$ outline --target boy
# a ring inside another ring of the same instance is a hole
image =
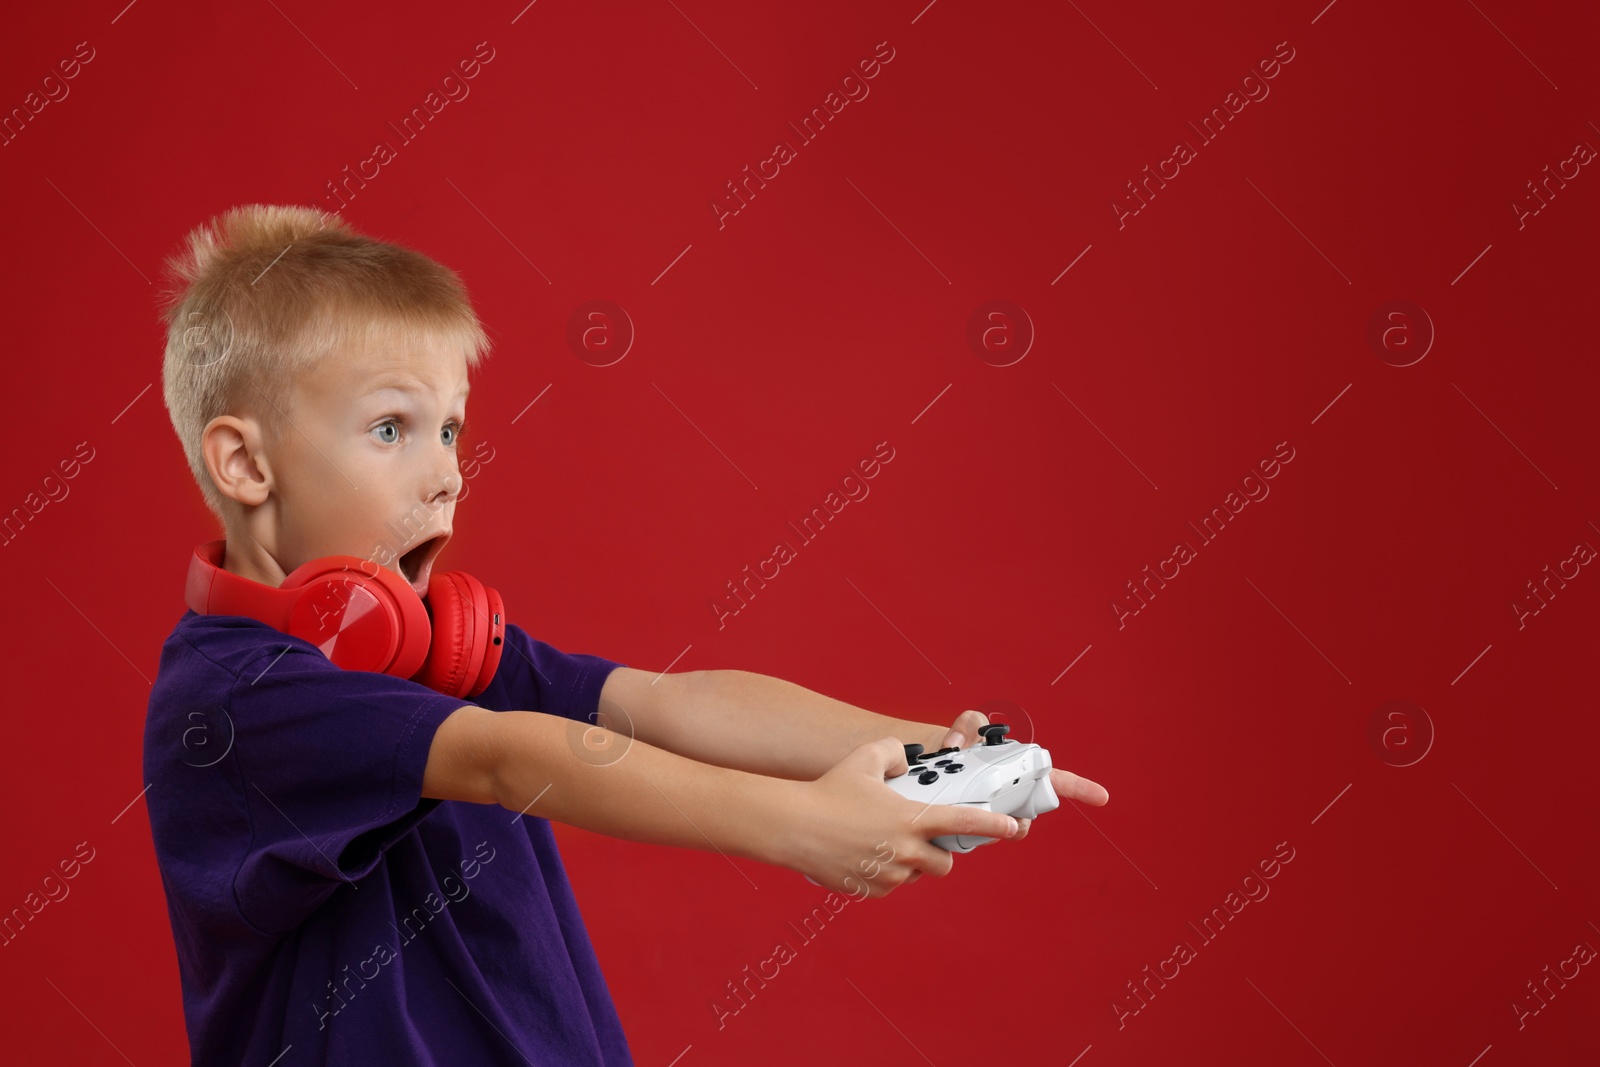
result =
[[[944,832],[1020,838],[1027,829],[1006,815],[905,800],[882,783],[908,768],[903,743],[968,745],[986,717],[967,710],[948,728],[873,714],[774,678],[723,669],[655,675],[593,655],[563,653],[506,622],[499,664],[470,701],[398,674],[335,666],[336,638],[319,645],[248,616],[189,609],[166,641],[148,710],[144,749],[150,819],[176,944],[193,1062],[224,1064],[321,1063],[630,1064],[629,1048],[564,873],[549,819],[628,839],[710,850],[795,869],[827,888],[881,896],[925,873],[947,875],[953,857],[929,841]],[[331,556],[361,557],[364,570],[443,611],[433,563],[453,530],[469,372],[489,346],[456,275],[419,253],[362,236],[308,208],[237,207],[190,233],[186,253],[168,262],[177,284],[166,305],[165,400],[194,477],[227,532],[211,573],[269,599],[305,563]],[[1052,780],[1060,795],[1103,805],[1103,788],[1060,769]]]

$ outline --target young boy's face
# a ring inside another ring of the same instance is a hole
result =
[[[271,451],[276,505],[276,557],[285,574],[311,559],[340,554],[360,557],[400,574],[423,596],[434,559],[451,534],[455,504],[462,486],[457,457],[457,441],[464,419],[469,376],[464,352],[417,333],[402,348],[371,342],[364,351],[330,357],[296,380],[288,421]]]

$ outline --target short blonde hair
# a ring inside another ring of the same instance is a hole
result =
[[[226,525],[225,500],[210,477],[201,449],[201,434],[213,417],[247,410],[258,414],[272,438],[282,435],[296,375],[336,351],[355,351],[374,341],[399,342],[422,333],[464,351],[469,368],[475,367],[491,347],[460,279],[452,270],[414,250],[356,233],[339,216],[306,207],[251,204],[234,207],[189,232],[184,250],[166,261],[168,288],[162,292],[160,316],[167,327],[163,372],[164,397],[171,421],[207,505]]]

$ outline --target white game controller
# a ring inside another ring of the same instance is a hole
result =
[[[904,797],[926,804],[965,805],[1029,820],[1059,807],[1060,801],[1050,781],[1052,764],[1049,752],[1038,745],[1005,740],[1008,724],[991,724],[978,728],[982,742],[969,748],[951,747],[924,754],[921,744],[904,744],[909,767],[906,774],[884,780],[885,784]],[[942,835],[931,839],[931,843],[953,853],[966,853],[999,839],[973,835]],[[820,885],[808,875],[805,880]]]
[[[905,745],[909,766],[908,774],[885,780],[887,785],[903,796],[922,803],[968,806],[1028,820],[1059,807],[1059,799],[1050,781],[1052,764],[1049,752],[1038,745],[1005,740],[1008,724],[991,724],[978,728],[983,742],[966,749],[952,747],[924,754],[920,745]],[[965,853],[999,839],[984,836],[946,835],[932,838],[930,843],[954,853]]]

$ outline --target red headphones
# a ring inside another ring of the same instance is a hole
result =
[[[226,541],[218,540],[196,546],[187,575],[185,601],[196,613],[236,615],[253,618],[317,646],[336,665],[344,669],[373,671],[410,679],[451,696],[471,697],[483,692],[496,672],[504,645],[504,607],[499,593],[462,571],[432,574],[426,602],[397,574],[358,557],[342,555],[316,559],[297,567],[277,589],[222,569]]]

